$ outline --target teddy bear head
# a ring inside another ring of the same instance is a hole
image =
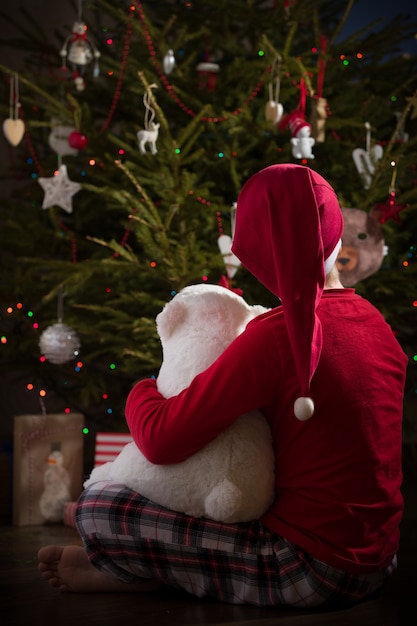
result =
[[[194,376],[207,368],[244,329],[249,321],[267,309],[259,305],[250,306],[243,298],[227,288],[217,285],[203,283],[185,287],[168,302],[156,318],[156,324],[163,351],[163,361],[158,376],[157,382],[159,391],[166,397],[174,395],[189,385]]]
[[[337,258],[336,263],[343,286],[350,287],[378,271],[387,252],[380,225],[373,212],[369,212],[354,208],[342,208],[344,223],[344,230],[342,236],[342,245]]]

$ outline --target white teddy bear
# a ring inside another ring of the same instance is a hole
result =
[[[269,426],[263,414],[254,411],[240,416],[233,425],[202,449],[181,463],[166,465],[156,465],[149,462],[133,442],[126,445],[115,460],[94,468],[84,486],[105,479],[124,484],[162,506],[197,517],[205,517],[229,523],[249,521],[260,517],[272,503],[274,496],[274,457]],[[249,306],[241,296],[219,285],[199,284],[186,287],[171,300],[155,318],[163,350],[163,360],[157,379],[159,392],[167,398],[175,395],[188,385],[195,376],[209,366],[245,327],[249,321],[267,309],[259,305]]]

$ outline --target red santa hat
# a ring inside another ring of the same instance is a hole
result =
[[[324,288],[326,274],[333,265],[340,247],[343,228],[343,216],[335,191],[325,179],[312,169],[298,164],[278,164],[267,167],[250,178],[244,185],[238,198],[235,228],[232,250],[246,268],[267,288],[281,300],[286,326],[300,384],[300,396],[295,400],[294,411],[297,419],[307,420],[314,413],[314,403],[310,396],[310,383],[318,364],[322,348],[322,330],[320,321],[316,314],[316,309]]]
[[[304,114],[301,110],[295,110],[287,115],[283,118],[279,125],[279,130],[284,130],[288,126],[291,133],[293,137],[297,137],[298,133],[305,127],[311,129],[311,125],[306,120]]]

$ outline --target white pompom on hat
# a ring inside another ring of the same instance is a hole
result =
[[[297,418],[303,422],[314,414],[314,403],[310,395],[310,384],[320,358],[322,347],[322,330],[320,321],[316,314],[316,308],[323,292],[326,274],[334,263],[340,246],[343,229],[343,216],[335,191],[323,177],[310,168],[295,164],[276,164],[268,167],[253,175],[244,185],[238,198],[235,228],[232,251],[242,263],[261,283],[281,300],[287,330],[300,384],[300,396],[295,400],[294,411]]]

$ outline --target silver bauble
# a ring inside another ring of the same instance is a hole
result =
[[[169,49],[164,57],[163,62],[163,67],[165,74],[170,74],[175,66],[176,62],[173,50]]]
[[[80,341],[75,331],[67,325],[62,323],[57,323],[44,330],[39,341],[39,345],[41,352],[49,362],[56,364],[60,364],[68,362],[77,356],[80,346]]]

